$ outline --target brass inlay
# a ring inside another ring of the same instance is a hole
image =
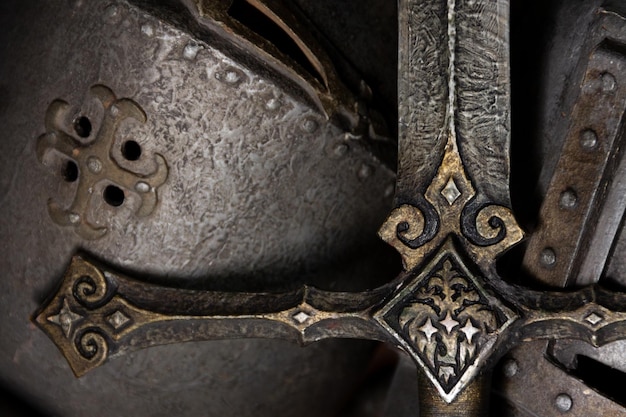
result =
[[[479,278],[475,277],[449,239],[415,279],[411,281],[400,291],[374,316],[400,343],[414,358],[426,375],[437,388],[445,401],[451,402],[477,373],[481,362],[491,354],[494,345],[500,335],[517,317],[513,311],[486,292]]]
[[[447,23],[449,61],[447,90],[449,95],[446,124],[440,129],[446,140],[440,164],[424,192],[417,190],[392,212],[380,230],[379,235],[401,253],[406,270],[394,282],[361,294],[322,291],[307,287],[281,294],[257,293],[227,293],[159,287],[128,278],[75,256],[58,291],[36,316],[37,325],[46,332],[63,353],[76,374],[81,375],[112,357],[137,348],[176,342],[242,337],[260,337],[294,339],[304,344],[327,338],[345,337],[378,340],[399,345],[413,357],[426,377],[419,380],[426,410],[420,410],[420,416],[485,415],[488,395],[488,375],[480,375],[514,345],[535,339],[575,338],[596,346],[626,338],[626,295],[592,287],[569,293],[536,292],[511,285],[499,278],[494,265],[497,256],[523,238],[523,233],[509,208],[483,194],[466,172],[481,172],[466,169],[457,141],[456,80],[454,55],[461,50],[456,44],[456,1],[447,0],[446,16],[437,16]],[[47,127],[54,132],[41,138],[40,144],[53,146],[83,164],[88,164],[90,154],[82,159],[83,149],[61,131],[55,121],[67,103],[55,102],[49,111]],[[97,87],[105,109],[125,110],[127,116],[141,119],[143,113],[131,100],[116,100],[107,88]],[[106,119],[107,135],[100,132],[97,137],[111,138],[116,122]],[[508,163],[508,142],[497,159],[503,164]],[[80,233],[97,234],[82,218]],[[84,213],[86,201],[75,202],[76,213]],[[428,56],[415,49],[414,57],[425,61]],[[215,4],[225,8],[229,1],[221,0]],[[62,212],[66,219],[74,212],[67,210]],[[97,154],[108,156],[109,147]],[[413,178],[420,187],[424,178]],[[480,11],[487,1],[475,5]]]
[[[436,219],[426,219],[428,214],[418,207],[410,204],[404,204],[394,209],[379,231],[379,236],[397,250],[402,257],[405,270],[413,270],[450,235],[457,236],[477,264],[484,268],[488,268],[499,254],[520,241],[524,235],[514,218],[510,208],[495,204],[484,205],[477,213],[475,219],[468,218],[464,211],[467,205],[476,196],[476,192],[465,171],[454,135],[450,134],[447,142],[441,163],[424,196],[426,201],[433,207],[436,214]],[[419,246],[410,243],[425,234],[425,225],[428,220],[436,222],[438,229],[434,237]],[[462,222],[472,222],[477,234],[488,243],[484,245],[474,243],[462,226]]]
[[[141,198],[141,203],[136,212],[139,217],[145,217],[153,212],[158,201],[157,190],[166,180],[168,175],[168,168],[164,157],[158,153],[154,155],[155,169],[151,174],[145,175],[130,171],[118,164],[112,152],[119,126],[122,121],[129,118],[145,123],[146,115],[137,103],[129,99],[117,99],[110,89],[102,85],[96,85],[90,89],[90,94],[101,103],[103,110],[103,117],[97,132],[90,132],[91,124],[88,119],[80,118],[75,122],[75,130],[86,140],[81,140],[68,131],[67,124],[72,115],[72,106],[63,100],[55,100],[49,106],[46,114],[45,123],[47,132],[37,140],[37,157],[42,163],[48,152],[53,150],[62,154],[70,160],[76,172],[71,180],[78,182],[73,202],[67,207],[63,207],[52,197],[48,202],[48,211],[53,221],[59,225],[73,227],[78,235],[86,239],[96,239],[101,237],[107,232],[107,228],[93,224],[88,217],[88,207],[97,190],[106,197],[107,186],[120,195],[120,201],[114,201],[112,205],[120,205],[126,192],[136,193]],[[88,122],[87,126],[80,125]]]

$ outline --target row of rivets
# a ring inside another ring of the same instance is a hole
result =
[[[579,144],[584,151],[589,152],[596,150],[598,147],[599,139],[595,130],[590,128],[584,128],[579,135]],[[578,205],[578,196],[576,190],[570,186],[561,193],[559,200],[559,205],[561,209],[570,211],[576,209]],[[557,255],[555,249],[551,247],[545,247],[540,254],[540,263],[545,268],[551,268],[557,263]],[[617,86],[617,82],[614,76],[607,72],[600,74],[600,80],[601,90],[606,93],[614,92]]]

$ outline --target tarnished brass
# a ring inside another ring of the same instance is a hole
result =
[[[523,238],[523,232],[516,222],[510,209],[501,205],[491,204],[484,205],[478,212],[473,226],[481,240],[479,244],[463,227],[463,223],[472,221],[463,213],[467,205],[477,194],[467,176],[456,143],[456,136],[452,130],[446,144],[444,156],[435,177],[425,193],[425,200],[433,206],[425,212],[417,206],[403,204],[392,212],[379,231],[380,237],[395,248],[402,256],[405,269],[410,270],[419,265],[427,255],[433,252],[448,236],[453,235],[461,239],[465,248],[479,266],[488,267],[500,253],[517,243]],[[436,217],[428,222],[434,224],[429,231],[426,227],[426,216]]]
[[[374,291],[360,294],[326,292],[307,287],[294,292],[281,294],[247,293],[227,293],[185,290],[149,285],[127,278],[77,255],[73,259],[56,294],[37,315],[35,321],[50,337],[64,354],[75,374],[81,376],[110,358],[142,347],[193,340],[206,340],[239,337],[264,337],[294,339],[304,344],[331,337],[348,337],[387,340],[387,333],[372,320],[373,311],[384,299],[393,287],[387,286]]]
[[[449,240],[421,271],[402,273],[395,282],[365,293],[339,293],[323,291],[308,287],[289,293],[228,293],[186,290],[149,285],[123,276],[78,256],[71,263],[60,288],[36,316],[36,324],[48,334],[64,354],[76,374],[81,375],[117,355],[144,347],[177,342],[243,337],[264,337],[292,339],[305,344],[333,337],[370,339],[390,342],[407,351],[415,360],[443,399],[451,404],[479,374],[494,364],[512,345],[536,339],[577,338],[597,346],[626,337],[626,295],[591,287],[574,293],[533,292],[496,280],[489,280],[470,271],[466,257]],[[459,354],[446,355],[448,349]]]
[[[430,262],[420,268],[420,273],[376,314],[375,318],[387,329],[414,358],[445,400],[450,403],[476,374],[480,365],[489,355],[500,334],[517,318],[516,313],[486,292],[480,278],[476,277],[468,268],[467,262],[449,238]]]
[[[419,373],[418,378],[419,394],[421,407],[419,411],[419,417],[449,417],[472,416],[488,416],[490,393],[491,379],[491,375],[484,375],[479,377],[471,383],[463,393],[452,403],[445,402],[438,394],[438,393],[424,376]]]
[[[514,345],[535,339],[576,338],[597,346],[626,337],[626,295],[592,287],[570,293],[535,292],[502,281],[495,269],[495,258],[524,237],[512,213],[508,193],[509,158],[508,55],[508,1],[476,0],[471,2],[402,0],[401,5],[401,33],[407,37],[401,44],[400,163],[395,207],[379,234],[400,252],[406,269],[391,283],[364,293],[334,293],[307,287],[283,294],[215,292],[177,289],[141,283],[77,255],[69,266],[59,290],[38,313],[35,321],[59,347],[78,376],[115,356],[142,347],[183,341],[243,337],[276,337],[296,340],[303,344],[333,337],[363,338],[389,342],[405,350],[416,362],[422,373],[423,416],[476,416],[486,414],[488,369]],[[429,108],[428,93],[409,84],[421,72],[433,81],[433,94],[446,98]],[[426,33],[433,36],[431,44],[417,35]],[[265,2],[249,2],[262,10]]]
[[[137,103],[129,99],[118,99],[108,87],[101,85],[95,85],[89,91],[90,98],[100,103],[100,107],[92,111],[100,115],[99,120],[89,119],[63,100],[55,100],[48,108],[45,119],[47,132],[37,140],[37,157],[44,164],[50,158],[58,158],[59,153],[65,158],[63,170],[66,181],[78,182],[73,201],[67,209],[53,199],[48,200],[48,210],[53,221],[62,226],[73,226],[77,234],[86,239],[96,239],[103,236],[107,231],[106,227],[93,224],[88,214],[89,204],[99,193],[107,201],[107,191],[121,193],[119,197],[114,196],[110,204],[123,204],[125,192],[137,193],[141,201],[135,212],[140,217],[145,217],[152,213],[158,202],[157,189],[166,181],[168,174],[168,167],[164,157],[159,154],[154,155],[155,170],[147,175],[131,171],[121,165],[116,159],[113,148],[116,144],[119,126],[128,118],[144,124],[147,116]],[[68,173],[68,168],[77,172]]]

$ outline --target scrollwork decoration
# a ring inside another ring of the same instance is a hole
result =
[[[442,160],[436,173],[421,199],[424,203],[417,205],[403,204],[394,209],[379,231],[379,236],[401,253],[405,269],[410,270],[414,268],[439,246],[449,236],[453,235],[459,237],[466,249],[480,266],[484,267],[499,254],[518,242],[523,238],[523,233],[516,221],[510,208],[492,203],[481,203],[473,185],[466,172],[456,142],[455,135],[451,134],[448,139]],[[426,229],[426,225],[430,225],[430,229]]]
[[[74,258],[69,269],[73,283],[69,289],[72,297],[68,298],[74,300],[82,306],[91,309],[96,308],[108,302],[111,298],[115,290],[115,283],[110,281],[99,268],[90,263],[80,262],[80,258]]]
[[[439,230],[439,219],[435,208],[424,198],[418,206],[407,204],[402,205],[392,212],[388,219],[379,231],[379,236],[403,254],[403,259],[410,256],[412,250],[419,248],[434,238]]]
[[[76,375],[80,376],[115,356],[147,346],[193,340],[207,340],[237,337],[276,337],[292,339],[304,344],[332,337],[372,339],[392,343],[403,348],[412,356],[446,402],[452,402],[482,370],[492,365],[512,346],[523,341],[552,338],[556,335],[584,340],[596,346],[626,337],[626,296],[591,287],[571,293],[549,293],[532,291],[483,277],[470,254],[462,250],[459,237],[449,237],[427,260],[421,268],[402,273],[399,280],[363,293],[331,292],[305,287],[286,293],[229,293],[195,290],[184,290],[155,286],[126,277],[106,267],[75,256],[57,292],[37,314],[35,320],[61,350]],[[107,291],[98,290],[88,281],[77,284],[86,275],[104,277]],[[105,295],[98,304],[83,304],[74,294],[78,292],[82,296]]]
[[[511,209],[497,204],[487,204],[480,206],[470,201],[461,215],[461,229],[464,237],[469,241],[472,253],[477,257],[477,263],[484,265],[492,261],[498,255],[516,243],[522,240],[524,235],[522,230],[517,224]]]
[[[78,333],[75,338],[75,345],[77,350],[81,356],[90,362],[91,366],[98,366],[108,358],[108,343],[105,337],[98,328],[90,327]]]
[[[482,286],[479,279],[472,274],[463,258],[449,238],[435,256],[407,286],[396,294],[374,317],[393,335],[421,366],[445,399],[452,400],[458,393],[463,379],[472,378],[478,370],[479,361],[490,354],[499,334],[518,318],[516,313],[501,302],[489,296]]]
[[[47,305],[38,315],[36,322],[54,341],[68,359],[76,375],[81,375],[89,370],[102,364],[108,357],[117,340],[136,326],[147,323],[153,315],[146,314],[125,302],[117,293],[117,283],[114,277],[108,277],[95,263],[87,262],[79,255],[72,259],[58,293],[59,297]]]

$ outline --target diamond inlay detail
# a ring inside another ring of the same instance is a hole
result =
[[[471,343],[472,339],[475,334],[480,333],[480,329],[473,326],[472,321],[468,319],[464,327],[459,330],[464,333],[467,341]]]
[[[430,318],[428,318],[426,322],[423,326],[419,328],[420,331],[426,335],[428,343],[430,343],[432,338],[433,334],[435,334],[439,331],[436,327],[434,327]]]
[[[444,188],[441,190],[441,194],[445,197],[449,205],[452,205],[461,195],[461,194],[453,178],[454,177],[450,177]]]
[[[440,322],[446,329],[447,333],[450,334],[454,328],[458,326],[460,322],[458,322],[451,317],[451,315],[450,311],[448,311],[445,319]]]
[[[116,330],[120,329],[121,328],[127,324],[130,320],[130,318],[120,311],[118,310],[114,312],[114,313],[107,317],[107,320],[110,325]]]
[[[293,315],[293,319],[300,324],[303,324],[311,318],[311,316],[305,312],[303,311],[299,311],[299,312]]]
[[[62,329],[66,337],[69,338],[72,330],[72,328],[75,322],[83,318],[82,316],[72,311],[69,306],[66,299],[64,299],[62,308],[60,310],[56,315],[48,317],[47,320],[60,326]]]
[[[601,316],[593,312],[588,315],[585,318],[586,321],[593,325],[596,325],[605,319]]]

